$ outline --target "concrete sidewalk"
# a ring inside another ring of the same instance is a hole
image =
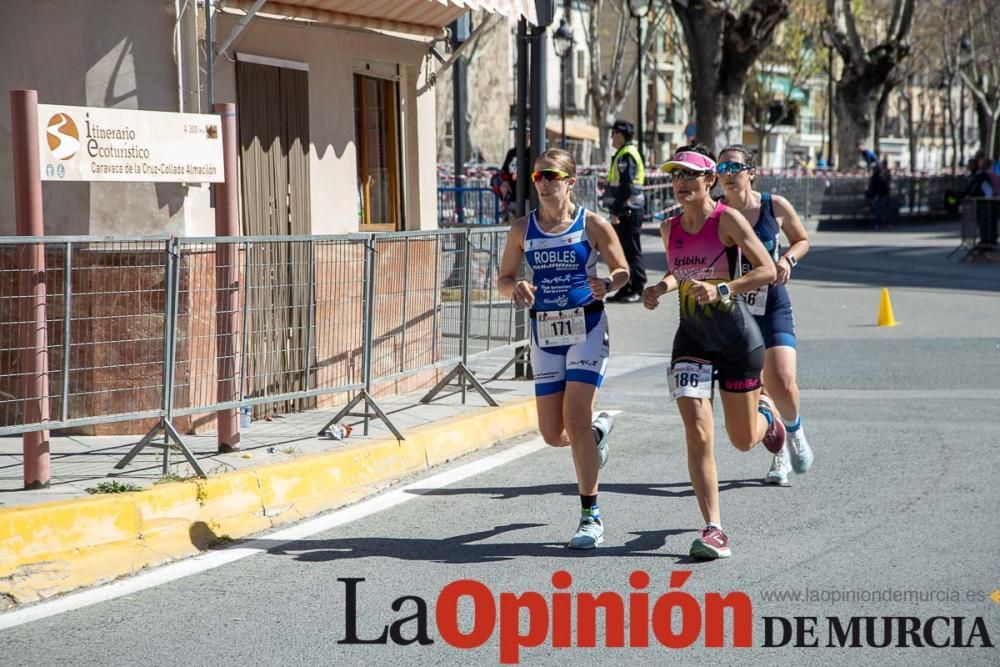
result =
[[[113,468],[139,436],[52,437],[52,484],[47,490],[23,491],[20,436],[0,439],[0,609],[105,581],[211,548],[220,541],[242,537],[362,499],[406,476],[537,429],[532,382],[500,378],[485,385],[501,406],[490,407],[472,390],[463,406],[460,393],[443,393],[431,404],[420,403],[423,392],[377,400],[406,439],[399,442],[379,420],[372,419],[368,436],[362,435],[362,418],[346,418],[343,423],[355,426],[350,438],[340,442],[315,435],[336,410],[311,411],[253,423],[242,431],[242,452],[217,454],[215,434],[184,437],[209,478],[197,478],[178,450],[172,453],[169,474],[162,474],[162,450],[147,448],[122,471]],[[142,488],[133,492],[91,494],[87,490],[112,481]],[[492,376],[497,367],[477,374],[482,380]]]

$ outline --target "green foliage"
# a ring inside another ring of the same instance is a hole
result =
[[[89,487],[84,490],[89,494],[112,494],[133,492],[142,490],[142,487],[136,485],[131,483],[123,483],[116,481],[105,481],[97,484],[96,487]]]
[[[799,104],[806,106],[812,102],[808,98],[800,103],[788,99],[797,90],[806,90],[808,81],[825,74],[826,64],[825,50],[822,46],[820,32],[825,15],[823,3],[816,0],[793,0],[791,15],[781,25],[774,41],[763,51],[744,89],[745,118],[762,136],[770,133],[781,119],[772,117],[771,106],[778,106],[785,115],[794,111]]]
[[[198,477],[195,475],[184,476],[171,472],[164,475],[153,483],[156,484],[161,484],[175,482],[179,482],[190,481]]]

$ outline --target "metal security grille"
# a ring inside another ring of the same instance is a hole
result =
[[[309,197],[309,154],[308,71],[238,61],[237,74],[242,186],[245,225],[247,234],[287,237],[311,232]],[[307,323],[301,316],[310,300],[309,281],[311,258],[308,240],[295,243],[262,243],[246,248],[246,284],[251,294],[248,326],[251,333],[248,340],[250,374],[253,378],[251,398],[304,391],[305,381],[299,376],[307,355]],[[310,407],[312,402],[265,403],[254,409],[257,417]]]
[[[0,239],[0,435],[101,425],[102,432],[147,433],[116,467],[124,467],[144,446],[163,446],[165,466],[171,446],[154,442],[161,430],[200,472],[180,433],[214,426],[216,412],[252,406],[258,414],[346,405],[331,421],[349,414],[380,418],[402,439],[374,397],[415,390],[439,382],[425,400],[456,379],[463,395],[472,387],[494,406],[495,402],[471,368],[477,356],[524,348],[528,338],[527,318],[495,289],[507,228],[494,228],[335,236],[281,236],[115,239],[85,237]],[[35,349],[28,344],[40,325],[45,330],[46,383],[30,383],[23,357]],[[45,270],[30,273],[28,252],[44,251]],[[44,280],[45,298],[30,300],[31,280]],[[365,412],[350,412],[363,400]]]

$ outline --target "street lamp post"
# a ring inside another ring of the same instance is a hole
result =
[[[553,35],[553,47],[560,62],[560,106],[561,128],[561,148],[565,150],[567,146],[566,125],[566,115],[565,102],[567,81],[566,83],[565,65],[567,56],[571,53],[574,42],[573,34],[565,16],[563,16],[557,29]]]
[[[628,5],[631,17],[637,20],[637,106],[636,130],[639,154],[644,156],[644,133],[643,124],[644,117],[643,96],[643,59],[642,46],[643,42],[642,19],[646,17],[650,8],[650,0],[629,0]]]
[[[968,36],[963,36],[960,41],[959,46],[958,64],[960,85],[960,126],[959,149],[959,168],[962,169],[965,165],[965,156],[964,151],[966,139],[965,120],[966,113],[965,109],[966,87],[965,80],[960,71],[963,65],[968,64],[968,57],[964,54],[971,54],[971,41]]]

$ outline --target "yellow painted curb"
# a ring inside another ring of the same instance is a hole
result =
[[[240,538],[323,511],[359,500],[403,476],[420,472],[465,454],[538,429],[534,398],[525,398],[407,431],[405,441],[386,439],[353,444],[334,451],[300,457],[290,461],[225,473],[208,479],[164,484],[132,493],[86,497],[0,510],[0,594],[9,596],[17,603],[29,602],[109,580],[196,553],[230,539]]]

